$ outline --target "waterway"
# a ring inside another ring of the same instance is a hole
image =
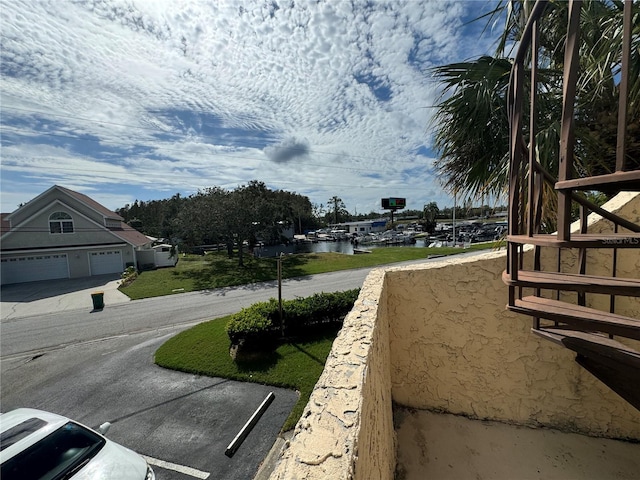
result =
[[[308,253],[314,253],[333,252],[345,254],[354,254],[354,246],[348,241],[320,241],[316,243],[299,243],[288,245],[281,245],[260,247],[256,247],[255,253],[261,257],[271,257],[279,255],[282,251],[283,254]],[[421,238],[417,238],[415,244],[397,245],[392,245],[396,247],[399,246],[405,248],[425,248],[425,240]],[[375,248],[388,248],[384,245],[368,244],[355,247],[361,250],[367,250]]]

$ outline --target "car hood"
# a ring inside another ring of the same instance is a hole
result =
[[[91,459],[89,463],[85,466],[73,476],[73,480],[144,480],[146,475],[147,467],[146,461],[136,453],[126,448],[107,439],[107,442],[97,455]]]

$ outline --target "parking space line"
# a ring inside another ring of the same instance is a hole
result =
[[[150,464],[164,469],[171,470],[196,478],[200,479],[205,480],[210,476],[210,473],[205,472],[189,467],[176,464],[153,458],[148,456],[142,455],[143,458]]]

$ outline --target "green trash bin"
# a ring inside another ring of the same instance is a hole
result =
[[[93,303],[93,306],[94,310],[102,310],[104,307],[104,292],[100,291],[96,291],[98,292],[93,292],[91,295]]]

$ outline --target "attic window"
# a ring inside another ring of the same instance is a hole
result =
[[[49,216],[49,225],[51,234],[61,234],[74,233],[74,226],[72,218],[70,215],[64,212],[56,212]]]

